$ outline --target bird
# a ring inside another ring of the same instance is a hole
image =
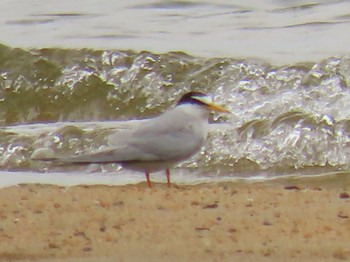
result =
[[[190,158],[200,151],[206,141],[209,125],[209,116],[211,111],[226,113],[230,112],[223,107],[214,103],[210,96],[198,91],[191,91],[183,95],[178,101],[176,106],[153,118],[146,119],[130,130],[111,134],[108,138],[108,147],[100,151],[92,153],[63,157],[32,157],[33,160],[49,161],[58,162],[64,165],[79,165],[117,163],[123,167],[135,171],[144,172],[146,178],[147,186],[152,189],[152,184],[150,178],[150,173],[165,170],[167,182],[167,186],[171,188],[170,173],[170,168]]]

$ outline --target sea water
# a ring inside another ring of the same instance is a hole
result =
[[[53,166],[49,164],[31,161],[32,152],[47,147],[58,155],[70,155],[102,149],[108,133],[131,127],[135,120],[155,116],[173,106],[182,94],[190,90],[197,90],[212,94],[215,101],[230,110],[232,114],[212,114],[210,118],[211,126],[208,141],[199,154],[171,170],[174,183],[192,183],[241,179],[267,179],[286,176],[320,176],[331,173],[345,173],[349,170],[350,148],[350,97],[349,93],[350,63],[348,24],[350,20],[349,10],[350,4],[346,1],[242,1],[195,1],[44,1],[16,1],[2,2],[0,63],[0,185],[34,182],[70,185],[91,183],[114,184],[138,183],[144,179],[143,175],[122,169],[117,165],[92,165],[78,168]],[[165,181],[165,175],[158,173],[152,176],[152,180]]]

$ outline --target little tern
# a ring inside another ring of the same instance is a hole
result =
[[[191,157],[200,151],[206,140],[208,131],[210,111],[215,111],[228,113],[229,111],[213,102],[210,96],[200,92],[193,91],[183,95],[175,107],[154,118],[150,118],[136,126],[135,128],[126,132],[111,134],[108,139],[108,148],[98,152],[66,157],[33,157],[33,160],[52,161],[70,165],[81,164],[98,164],[117,163],[124,167],[132,170],[144,172],[145,174],[148,187],[151,188],[150,173],[163,170],[166,170],[167,186],[171,187],[169,168]]]

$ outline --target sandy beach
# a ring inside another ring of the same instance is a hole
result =
[[[267,261],[330,261],[350,259],[350,220],[349,179],[344,176],[342,180],[320,181],[306,180],[302,183],[291,180],[252,183],[242,182],[204,184],[193,186],[175,186],[169,189],[163,184],[155,184],[153,189],[148,189],[145,183],[126,186],[87,186],[63,187],[33,184],[21,185],[0,189],[0,261],[97,261]]]

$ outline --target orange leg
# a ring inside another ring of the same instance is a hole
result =
[[[167,184],[169,188],[171,187],[170,176],[170,170],[168,169],[166,169],[166,172]]]
[[[150,180],[150,176],[149,172],[145,172],[146,180],[147,180],[147,184],[148,188],[152,188],[152,185]]]

